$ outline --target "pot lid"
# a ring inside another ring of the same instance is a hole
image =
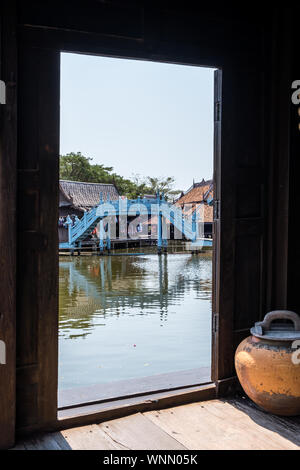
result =
[[[300,340],[300,316],[296,313],[291,311],[283,310],[279,310],[275,311],[272,311],[267,314],[262,322],[257,322],[254,327],[250,330],[252,335],[259,338],[274,341],[291,341]],[[279,322],[281,320],[290,320],[286,323]]]

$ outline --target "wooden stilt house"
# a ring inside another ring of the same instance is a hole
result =
[[[101,193],[103,201],[110,200],[116,200],[119,196],[119,192],[114,184],[99,183],[79,182],[75,181],[59,180],[59,219],[58,224],[59,242],[67,242],[68,233],[67,229],[64,225],[65,220],[68,215],[74,218],[76,217],[81,218],[86,211],[88,211],[99,203]]]
[[[213,200],[214,194],[213,181],[209,180],[205,181],[204,178],[202,181],[197,183],[193,182],[193,185],[177,199],[175,204],[180,207],[187,214],[194,211],[196,208],[200,209],[199,213],[200,212],[203,218],[204,228],[204,237],[212,237],[213,213]]]

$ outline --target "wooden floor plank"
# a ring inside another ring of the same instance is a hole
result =
[[[145,413],[146,417],[159,426],[166,432],[175,436],[177,440],[183,444],[186,448],[194,450],[215,450],[221,448],[230,449],[234,441],[238,436],[234,434],[234,429],[227,428],[226,434],[224,437],[224,430],[220,427],[218,423],[205,413],[199,416],[197,408],[190,406],[184,409],[180,407],[155,412],[149,412]]]
[[[286,417],[273,415],[262,410],[260,408],[247,398],[242,398],[238,397],[234,399],[230,399],[230,402],[233,406],[247,414],[250,418],[258,424],[284,437],[289,440],[295,444],[300,448],[300,416]]]
[[[53,432],[53,437],[58,444],[62,451],[63,450],[72,450],[71,446],[69,444],[63,436],[64,435],[60,432],[55,432],[54,434]]]
[[[64,431],[33,436],[17,443],[15,450],[31,449],[36,450],[84,449],[93,450],[160,450],[183,449],[199,450],[206,449],[214,450],[221,449],[283,450],[288,449],[300,450],[300,417],[290,418],[279,417],[264,412],[249,400],[238,397],[225,400],[212,400],[185,405],[163,410],[139,413],[119,419],[111,420],[98,425],[92,425],[69,429]]]
[[[120,444],[119,444],[109,437],[109,435],[96,425],[87,426],[69,429],[61,432],[62,436],[73,450],[116,450],[127,449]]]
[[[253,421],[247,414],[239,410],[229,403],[225,403],[219,400],[212,400],[210,401],[182,406],[165,410],[146,412],[145,416],[179,441],[189,449],[211,449],[215,450],[220,449],[230,450],[249,449],[253,450],[274,449],[299,449],[297,445],[277,433],[262,426]]]
[[[140,450],[176,450],[185,449],[185,447],[174,438],[153,423],[140,413],[138,413],[127,417],[106,422],[99,425],[100,429],[101,429],[110,436],[113,441],[124,446],[128,449]]]
[[[244,437],[244,441],[247,446],[246,438],[248,441],[248,445],[251,445],[253,449],[259,448],[264,449],[298,449],[298,447],[293,440],[289,439],[276,431],[273,425],[271,429],[268,425],[268,422],[271,415],[258,411],[261,417],[261,421],[254,420],[249,413],[249,407],[246,413],[235,407],[232,402],[219,401],[215,400],[210,406],[204,405],[210,413],[226,422],[231,423],[238,429],[240,430],[240,435]]]

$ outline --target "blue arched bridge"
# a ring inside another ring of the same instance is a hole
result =
[[[196,209],[190,205],[189,210],[183,212],[181,208],[166,201],[163,195],[157,194],[156,198],[145,198],[129,199],[120,197],[118,200],[108,200],[104,201],[101,193],[99,204],[84,214],[81,219],[76,218],[75,224],[68,215],[66,222],[68,230],[68,241],[59,244],[59,249],[80,250],[82,242],[94,231],[98,224],[100,225],[99,236],[99,247],[101,253],[105,249],[110,250],[111,242],[111,238],[115,236],[116,223],[126,231],[125,236],[128,237],[127,220],[130,218],[137,229],[131,239],[138,239],[139,235],[138,228],[142,225],[155,224],[157,227],[156,233],[158,253],[167,247],[169,235],[170,224],[172,224],[177,231],[178,236],[174,238],[182,238],[182,234],[190,243],[191,250],[193,249],[212,246],[212,239],[204,237],[199,229],[203,220],[201,213],[201,209],[204,205],[199,204]],[[214,200],[210,200],[209,203],[211,206]]]

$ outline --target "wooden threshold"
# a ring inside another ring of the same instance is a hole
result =
[[[85,387],[78,387],[70,389],[59,390],[58,395],[58,407],[59,411],[65,409],[84,406],[129,398],[141,397],[147,394],[153,394],[163,392],[168,392],[207,384],[211,382],[211,367],[207,367],[154,375],[146,377],[117,381]]]
[[[216,385],[212,383],[208,384],[181,389],[173,391],[155,393],[141,396],[97,404],[81,406],[58,411],[58,418],[54,429],[66,429],[72,427],[88,424],[98,423],[109,420],[124,417],[135,413],[167,408],[171,406],[183,405],[197,401],[204,401],[216,398]]]
[[[150,393],[135,397],[130,397],[97,403],[81,405],[59,410],[58,411],[56,420],[43,426],[33,424],[31,425],[17,428],[17,436],[26,436],[36,432],[48,432],[61,430],[69,428],[103,422],[109,420],[120,418],[139,412],[144,412],[188,404],[200,401],[205,401],[220,398],[220,389],[224,397],[238,390],[236,376],[228,379],[218,381],[205,384],[161,392]]]

